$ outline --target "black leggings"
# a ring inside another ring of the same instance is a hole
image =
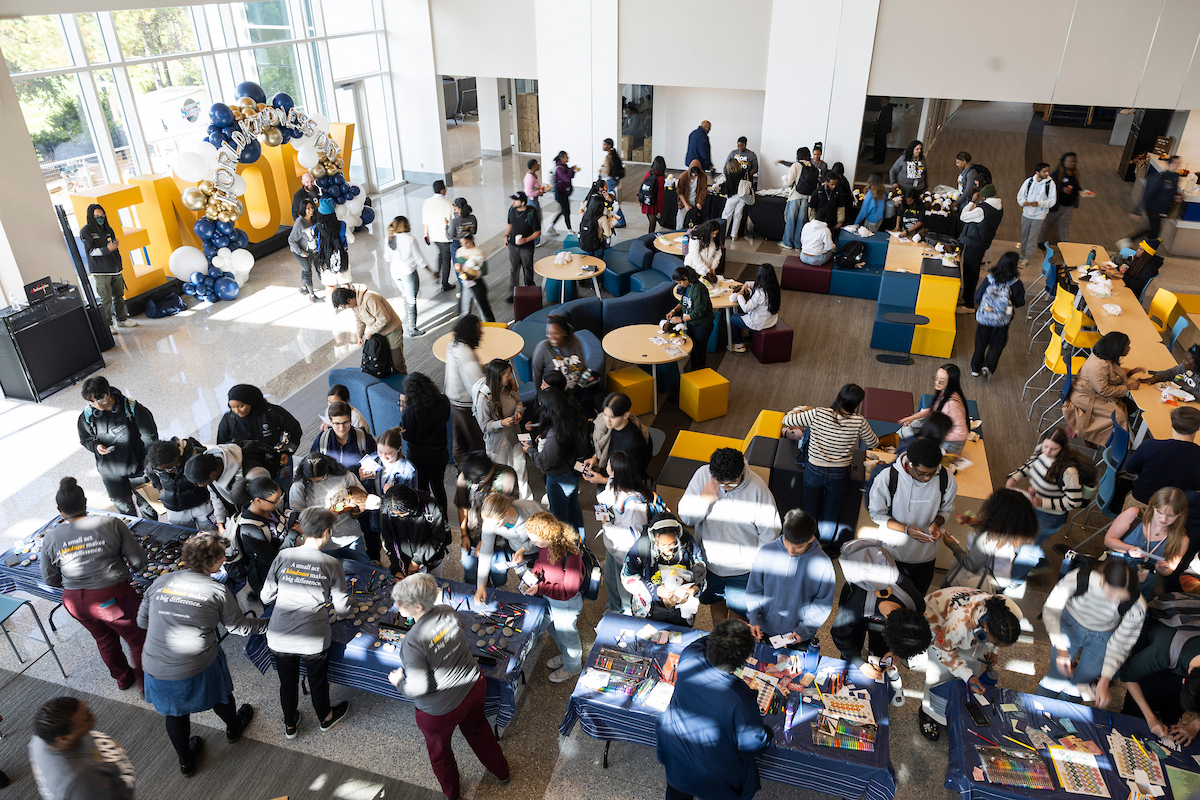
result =
[[[554,195],[556,201],[560,207],[559,210],[549,223],[552,226],[557,223],[560,216],[564,219],[568,230],[572,230],[571,221],[570,200],[571,192],[564,192],[556,189]]]
[[[652,212],[646,215],[648,222],[648,233],[654,233],[655,231],[658,218],[657,214]]]
[[[487,322],[495,322],[495,316],[491,308],[488,297],[488,288],[482,279],[477,279],[472,287],[461,286],[460,317],[470,312],[472,300],[478,305],[481,320]]]
[[[172,744],[176,751],[180,765],[186,765],[191,761],[192,755],[189,743],[191,737],[190,728],[190,714],[180,716],[168,716],[164,718],[168,735]],[[240,723],[237,716],[234,697],[231,693],[226,702],[214,705],[212,709],[226,725],[228,729],[236,730]]]
[[[448,454],[431,457],[421,454],[412,454],[409,459],[416,469],[418,488],[432,495],[444,515],[447,513],[447,495],[445,487],[445,472],[450,460]]]

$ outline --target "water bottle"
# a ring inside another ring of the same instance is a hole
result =
[[[786,741],[790,741],[791,737],[791,730],[793,725],[795,712],[795,703],[789,701],[786,706],[785,717],[785,721],[783,731],[784,737]]]
[[[1087,256],[1086,265],[1091,266],[1095,260],[1096,254],[1096,249],[1092,248]]]
[[[995,687],[998,683],[998,675],[994,668],[989,666],[989,668],[980,674],[980,682],[986,687]]]
[[[681,247],[682,255],[686,258],[689,251],[689,242],[693,228],[689,227],[681,243]]]
[[[885,676],[892,693],[891,700],[891,704],[895,707],[903,706],[905,702],[905,697],[901,680],[898,670],[894,665],[885,672]]]
[[[816,674],[819,666],[820,652],[820,644],[818,639],[814,636],[809,641],[805,658],[805,671],[809,673]]]

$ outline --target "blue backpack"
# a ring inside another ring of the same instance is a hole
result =
[[[996,283],[990,274],[987,278],[988,285],[976,314],[978,324],[991,327],[1002,327],[1008,325],[1011,321],[1015,310],[1010,293],[1010,288],[1017,279],[1001,284]]]

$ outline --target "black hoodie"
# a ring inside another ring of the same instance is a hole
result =
[[[228,398],[250,405],[252,411],[244,418],[240,417],[231,410],[225,413],[218,426],[217,444],[247,441],[258,441],[281,453],[293,454],[301,443],[302,429],[298,421],[287,411],[281,407],[266,401],[258,387],[240,383],[231,388]]]
[[[104,209],[98,204],[91,204],[87,210],[87,223],[80,230],[79,236],[83,243],[89,272],[93,274],[114,274],[122,272],[122,258],[119,250],[109,251],[107,245],[118,240],[107,219],[102,227],[95,221],[94,214],[95,209]]]
[[[192,456],[206,452],[204,446],[193,438],[178,439],[182,446],[178,465],[174,470],[158,469],[147,466],[145,476],[160,494],[160,500],[168,510],[177,512],[202,506],[210,501],[208,489],[198,487],[184,476],[184,466]]]
[[[156,423],[150,411],[140,404],[126,398],[114,387],[110,392],[114,399],[113,407],[107,411],[97,411],[89,405],[80,415],[77,425],[80,444],[95,456],[98,470],[102,477],[129,477],[142,474],[144,459],[149,448],[158,438]],[[96,452],[97,444],[115,448],[110,454],[102,455]]]
[[[403,574],[412,562],[431,571],[442,563],[451,541],[450,530],[440,509],[425,492],[418,491],[419,512],[407,517],[394,516],[386,511],[380,514],[381,535],[395,575]]]

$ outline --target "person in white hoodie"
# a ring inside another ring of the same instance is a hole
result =
[[[417,327],[417,302],[419,291],[419,279],[416,268],[421,267],[433,273],[411,232],[411,226],[406,217],[397,215],[389,225],[387,246],[384,250],[384,257],[389,266],[393,280],[399,285],[405,303],[406,313],[405,326],[410,337],[418,337],[426,334]]]
[[[255,478],[272,476],[264,466],[244,467],[242,450],[239,445],[230,443],[216,445],[189,459],[184,468],[185,477],[199,488],[208,488],[213,511],[213,518],[220,533],[224,536],[225,524],[230,515],[236,516],[238,512],[250,499],[246,483]]]
[[[451,405],[451,416],[454,439],[453,456],[457,464],[466,453],[486,450],[483,433],[473,413],[474,395],[472,390],[485,373],[476,353],[482,335],[483,327],[478,317],[471,313],[460,317],[454,328],[454,339],[446,349],[444,392]]]
[[[485,375],[472,386],[474,416],[483,432],[486,454],[495,463],[512,467],[517,476],[519,488],[519,498],[526,500],[534,499],[528,482],[526,456],[516,436],[521,432],[524,407],[520,399],[509,362],[497,358],[488,363]]]
[[[1021,231],[1020,268],[1026,268],[1037,244],[1037,238],[1047,215],[1056,202],[1056,190],[1054,182],[1050,177],[1050,165],[1043,162],[1036,165],[1034,174],[1023,183],[1017,195],[1017,202],[1022,210]]]
[[[601,531],[607,555],[604,566],[604,582],[607,592],[607,611],[629,615],[633,614],[633,596],[621,581],[622,570],[629,553],[646,527],[652,506],[664,508],[661,499],[647,487],[641,476],[639,466],[631,454],[616,450],[609,456],[608,469],[611,476],[603,490],[597,493],[596,502],[604,516]]]
[[[822,265],[828,263],[832,258],[835,246],[828,224],[828,209],[820,208],[816,210],[814,218],[804,225],[801,234],[801,261],[813,265]]]
[[[696,539],[704,548],[708,569],[707,584],[699,599],[702,604],[709,605],[715,624],[727,618],[732,613],[744,620],[748,619],[746,587],[758,548],[779,538],[782,526],[774,498],[764,480],[748,466],[742,453],[734,448],[719,448],[713,453],[709,463],[696,471],[679,503],[679,517],[684,524],[693,527]]]
[[[778,321],[778,313],[781,301],[781,290],[772,264],[762,263],[753,281],[745,283],[733,297],[737,302],[741,313],[731,315],[732,352],[745,352],[746,348],[742,341],[743,337],[742,330],[761,331],[774,327]]]

